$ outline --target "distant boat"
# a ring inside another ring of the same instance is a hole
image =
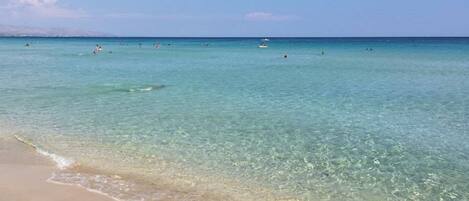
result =
[[[262,39],[260,44],[259,44],[258,48],[268,48],[267,42],[270,41],[269,39],[265,38],[266,39]]]
[[[268,45],[266,44],[261,44],[257,47],[260,48],[268,48]]]

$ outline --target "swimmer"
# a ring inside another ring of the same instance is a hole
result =
[[[26,47],[30,47],[31,46],[30,43],[26,43],[25,46]]]
[[[93,54],[97,54],[99,50],[99,46],[97,43],[96,46],[93,51]]]
[[[288,55],[286,54],[283,56],[286,60],[288,57]]]
[[[97,54],[101,51],[102,51],[103,48],[98,44],[96,44],[96,46],[94,50],[93,49],[93,54]]]

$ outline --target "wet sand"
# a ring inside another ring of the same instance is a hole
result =
[[[86,189],[76,186],[61,185],[48,182],[46,181],[56,169],[55,164],[39,154],[32,148],[27,146],[13,138],[5,137],[0,137],[0,201],[88,201],[112,201],[113,199],[100,194],[88,191]]]

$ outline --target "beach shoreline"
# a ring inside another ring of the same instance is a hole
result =
[[[78,186],[66,185],[62,185],[48,181],[54,171],[58,170],[54,163],[38,153],[32,148],[20,142],[12,137],[0,137],[0,201],[61,201],[65,200],[72,201],[78,201],[82,200],[93,201],[112,201],[113,199],[97,192],[93,192]]]
[[[4,131],[0,131],[0,154],[18,159],[17,163],[24,164],[25,169],[14,173],[19,174],[26,172],[33,172],[40,168],[45,169],[40,175],[41,185],[45,184],[63,186],[73,189],[83,190],[87,193],[102,195],[109,200],[117,200],[121,201],[130,200],[197,200],[210,201],[220,200],[227,201],[246,200],[298,201],[290,195],[274,195],[269,189],[256,185],[242,186],[248,184],[243,184],[238,181],[225,178],[218,182],[208,178],[215,175],[199,174],[193,178],[194,173],[184,172],[181,167],[173,166],[187,177],[165,174],[148,176],[142,173],[137,169],[110,169],[99,166],[90,166],[86,161],[82,161],[68,154],[52,150],[33,140],[26,133],[26,127],[21,127],[7,121],[2,121],[0,127]],[[124,161],[105,160],[98,164],[103,165],[110,163],[120,167]],[[0,165],[10,165],[15,164],[4,157],[0,157]],[[16,192],[21,192],[21,189],[14,189],[24,184],[11,185]],[[17,200],[14,196],[4,201]],[[9,182],[5,181],[0,186],[7,186]],[[105,145],[101,145],[103,150],[109,150]],[[7,190],[0,188],[0,194]]]
[[[245,195],[249,192],[228,195],[225,191],[216,191],[190,188],[184,185],[178,186],[164,182],[154,182],[137,174],[116,173],[85,166],[71,159],[48,152],[38,147],[27,139],[17,135],[0,135],[0,179],[0,201],[60,201],[64,200],[77,201],[82,200],[97,201],[152,200],[202,200],[207,201],[224,200],[247,200],[299,201],[290,197],[272,197],[268,198],[260,195]],[[160,180],[170,180],[175,178],[160,178]],[[261,190],[257,193],[266,193]],[[32,192],[30,195],[24,192]]]

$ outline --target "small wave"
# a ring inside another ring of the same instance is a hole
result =
[[[162,89],[166,87],[166,85],[144,85],[146,86],[141,86],[125,88],[116,89],[115,91],[126,92],[131,92],[129,93],[136,92],[147,92],[154,91]]]
[[[82,188],[90,192],[95,193],[111,198],[112,200],[119,201],[124,201],[122,200],[117,198],[103,191],[102,191],[87,187],[87,185],[79,182],[75,182],[67,181],[69,182],[63,181],[59,181],[62,179],[59,177],[64,177],[63,174],[68,175],[64,173],[57,173],[55,171],[49,179],[47,179],[47,182],[60,185],[70,186],[74,186]],[[80,177],[80,175],[79,173],[75,174],[78,175],[75,177]],[[83,180],[84,178],[80,179]],[[63,176],[58,176],[61,175]]]
[[[133,89],[129,89],[129,92],[141,92],[152,91],[153,89],[153,87],[147,87],[145,88],[141,88]]]
[[[101,94],[114,93],[118,93],[116,92],[123,93],[147,93],[159,90],[161,90],[167,87],[167,85],[156,85],[158,84],[152,85],[149,84],[145,85],[120,85],[106,84],[108,85],[94,86],[89,89],[91,93]]]
[[[179,190],[164,189],[146,184],[140,183],[136,183],[130,180],[126,180],[121,177],[116,175],[112,176],[108,175],[94,174],[71,172],[62,171],[54,173],[47,181],[51,183],[66,185],[77,186],[85,189],[91,192],[94,192],[111,198],[117,201],[132,201],[155,200],[153,201],[166,200],[180,201],[185,200],[202,200],[199,194],[186,192]]]
[[[52,159],[56,164],[58,168],[62,170],[66,169],[75,165],[75,161],[74,160],[63,157],[40,149],[36,149],[38,153],[42,154],[43,155]]]
[[[146,92],[162,89],[166,87],[165,85],[154,85],[150,86],[145,86],[141,87],[133,88],[128,89],[128,92]]]
[[[55,162],[58,169],[59,168],[60,170],[64,170],[68,168],[72,167],[76,165],[76,163],[74,160],[63,157],[56,154],[50,153],[37,147],[37,146],[30,142],[24,139],[19,136],[15,135],[14,137],[19,141],[33,148],[40,154],[49,158]]]

